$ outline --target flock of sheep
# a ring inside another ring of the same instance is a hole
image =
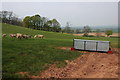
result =
[[[24,39],[32,38],[32,36],[27,34],[15,33],[17,34],[11,34],[9,35],[11,38],[15,38],[14,37],[19,39],[26,38]],[[35,35],[34,38],[44,38],[44,35]],[[2,34],[2,37],[6,37],[7,35],[8,34]]]

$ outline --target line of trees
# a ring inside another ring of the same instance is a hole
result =
[[[60,32],[61,31],[60,24],[56,19],[49,20],[47,17],[41,17],[38,13],[37,15],[31,16],[26,16],[23,20],[23,26],[29,28],[38,30],[51,31],[56,32]]]
[[[23,20],[19,18],[18,17],[18,16],[11,11],[0,11],[0,22],[9,24],[21,26],[33,29],[42,30],[47,31],[60,32],[61,31],[60,24],[56,19],[49,20],[47,17],[41,17],[39,14],[31,16],[26,16]]]
[[[15,15],[12,11],[0,11],[0,22],[1,22],[14,25],[22,26],[28,28],[39,30],[50,31],[57,32],[68,33],[72,34],[76,33],[74,34],[84,33],[83,37],[84,36],[89,36],[88,34],[93,31],[91,29],[89,26],[84,26],[83,29],[73,29],[70,27],[70,23],[68,22],[66,22],[66,25],[62,30],[60,26],[61,26],[59,22],[55,19],[50,20],[46,17],[42,17],[38,14],[31,16],[26,16],[23,20],[17,17],[19,16]],[[112,30],[107,30],[105,31],[104,31],[107,36],[112,35],[113,31],[112,33]],[[101,34],[100,32],[101,32],[98,28],[96,31],[96,34],[98,37],[102,35]]]
[[[17,17],[19,16],[15,15],[12,11],[0,11],[0,22],[1,22],[14,25],[22,26],[22,20],[19,18]]]
[[[26,16],[23,20],[19,18],[18,17],[18,16],[11,11],[0,11],[0,21],[4,23],[15,25],[22,26],[28,28],[39,30],[50,31],[56,32],[69,33],[73,34],[74,33],[81,33],[81,30],[80,29],[76,29],[76,30],[71,29],[70,24],[71,23],[67,22],[65,28],[63,29],[61,29],[60,25],[61,26],[59,22],[55,19],[50,20],[46,17],[42,17],[38,14],[31,16]],[[86,32],[85,32],[86,34],[88,33]],[[89,29],[89,26],[88,27]]]

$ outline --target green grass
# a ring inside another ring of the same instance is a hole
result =
[[[40,71],[44,70],[46,67],[43,66],[47,64],[52,64],[56,62],[57,60],[60,63],[65,61],[63,60],[74,59],[76,56],[77,58],[80,54],[76,52],[67,51],[63,50],[56,49],[54,45],[51,46],[52,43],[51,42],[56,40],[52,40],[40,39],[33,40],[35,39],[24,40],[20,40],[7,38],[4,38],[3,45],[3,71],[8,71],[8,73],[8,74],[15,72],[15,73],[20,72],[30,72],[31,75],[35,74],[40,73]],[[3,74],[3,76],[7,74],[7,73]]]
[[[15,26],[7,24],[3,24],[2,27],[2,33],[8,34],[7,35],[7,37],[3,38],[2,41],[2,62],[3,70],[3,78],[9,78],[22,77],[19,75],[15,73],[22,72],[29,72],[30,75],[37,75],[42,71],[48,68],[49,64],[57,64],[58,67],[63,67],[66,65],[65,60],[72,60],[76,58],[81,55],[83,54],[75,51],[75,52],[58,49],[55,47],[63,46],[67,46],[72,47],[73,45],[73,40],[74,38],[85,39],[96,40],[100,40],[111,41],[112,47],[117,47],[118,39],[119,38],[115,38],[97,37],[85,37],[75,36],[67,34],[58,33],[52,32],[43,31],[35,30],[30,29],[17,26]],[[24,39],[20,40],[15,38],[10,38],[8,35],[12,33],[18,33],[29,34],[33,36],[37,34],[43,34],[45,37],[45,39],[33,39],[35,38],[28,39]]]

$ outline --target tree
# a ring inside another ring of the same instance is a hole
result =
[[[3,18],[7,18],[7,16],[9,12],[7,11],[3,11],[1,12],[2,16],[1,17]]]
[[[41,23],[42,27],[41,25],[41,30],[44,30],[44,28],[47,24],[46,23],[50,20],[46,17],[42,17],[41,20],[42,20]]]
[[[42,29],[42,23],[41,16],[37,14],[37,15],[34,16],[34,20],[35,24],[34,27],[35,25],[35,29],[40,30]]]
[[[52,31],[56,32],[60,32],[61,31],[60,24],[56,19],[49,20],[49,19],[45,17],[41,17],[38,13],[37,15],[30,16],[26,16],[23,20],[23,24],[25,27],[39,30]]]
[[[0,11],[0,20],[4,23],[6,23],[15,25],[22,26],[22,21],[19,17],[18,19],[18,16],[16,15],[11,11]]]
[[[9,12],[8,18],[9,22],[10,24],[12,20],[13,12]]]
[[[84,26],[83,30],[84,34],[83,36],[88,36],[89,32],[91,32],[91,30],[89,26]]]
[[[53,29],[54,32],[60,32],[61,28],[60,29],[60,24],[56,19],[52,19],[54,20],[50,20],[52,21],[52,25],[51,25]]]
[[[36,17],[34,16],[31,16],[30,18],[32,27],[31,25],[32,30],[33,29],[36,29]]]
[[[43,30],[48,31],[53,31],[52,22],[52,20],[48,20],[44,25]]]
[[[26,16],[23,20],[23,26],[29,28],[30,28],[31,21],[30,16]]]
[[[105,33],[107,36],[108,38],[110,34],[111,36],[113,32],[111,31],[113,30],[106,30]]]

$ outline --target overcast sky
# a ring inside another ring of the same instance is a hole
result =
[[[12,11],[20,17],[23,18],[26,16],[31,16],[35,14],[40,14],[40,16],[45,17],[49,17],[47,18],[51,19],[55,18],[60,22],[61,26],[65,26],[67,21],[70,22],[71,26],[83,26],[87,25],[92,26],[113,26],[118,24],[118,3],[116,2],[2,2],[2,10]]]

